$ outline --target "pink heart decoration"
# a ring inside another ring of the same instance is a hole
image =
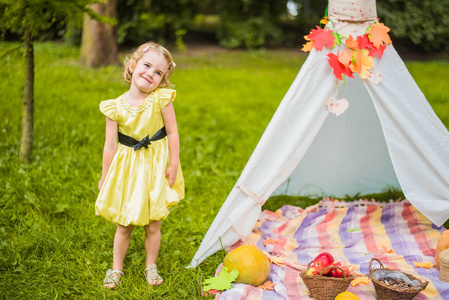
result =
[[[376,85],[378,85],[382,79],[382,72],[380,71],[375,70],[377,71],[371,69],[370,71],[369,69],[369,74],[370,74],[368,78],[369,81]]]
[[[333,97],[329,97],[326,101],[326,107],[330,113],[335,114],[333,115],[338,116],[340,115],[347,110],[349,106],[349,102],[346,99],[342,98],[337,100],[334,98]]]

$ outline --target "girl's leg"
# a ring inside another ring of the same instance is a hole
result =
[[[161,220],[151,222],[149,225],[144,226],[145,232],[145,239],[146,261],[146,271],[145,275],[149,284],[154,286],[162,284],[163,280],[157,272],[156,263],[160,247],[161,239],[161,230],[160,232],[161,224]]]
[[[156,264],[157,259],[159,251],[161,240],[161,220],[151,222],[149,225],[144,226],[145,232],[145,239],[146,261],[146,266],[152,264]]]
[[[113,270],[123,271],[123,265],[126,253],[127,253],[129,246],[131,234],[134,228],[134,225],[124,226],[118,224],[114,239],[113,252]],[[113,288],[116,286],[112,283],[104,285],[109,288]],[[117,278],[116,273],[112,277]]]

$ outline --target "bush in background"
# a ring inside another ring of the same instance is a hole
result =
[[[427,52],[441,52],[449,50],[449,0],[385,0],[377,2],[377,7],[378,15],[383,23],[385,23],[391,30],[392,36],[403,40],[407,43],[412,44]]]

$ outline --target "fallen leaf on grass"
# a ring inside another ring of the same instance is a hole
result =
[[[258,286],[259,289],[263,289],[265,291],[270,290],[274,290],[274,286],[276,286],[276,284],[274,284],[270,281],[266,281],[265,283],[264,281],[264,284]]]
[[[351,284],[353,287],[357,286],[361,284],[367,285],[370,284],[370,281],[368,277],[362,276],[364,277],[359,277],[355,279],[351,282]]]
[[[416,267],[420,267],[430,269],[428,268],[432,268],[435,264],[434,264],[430,262],[425,262],[419,263],[421,262],[415,262],[414,260],[413,264],[414,263]]]

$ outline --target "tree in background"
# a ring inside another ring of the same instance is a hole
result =
[[[65,23],[72,18],[76,17],[85,12],[101,20],[101,16],[88,9],[88,5],[99,2],[101,0],[35,0],[31,1],[23,0],[0,0],[0,30],[3,34],[8,30],[21,36],[23,40],[25,73],[23,101],[22,130],[22,134],[20,152],[20,160],[24,162],[30,162],[32,158],[32,151],[34,128],[34,41],[37,37],[48,29],[57,22],[61,22]]]
[[[162,1],[140,0],[119,0],[118,5],[118,44],[127,43],[139,44],[148,41],[153,40],[163,44],[175,42],[178,48],[183,48],[184,46],[182,39],[189,27],[192,23],[196,14],[198,13],[200,0],[178,0]]]
[[[287,0],[217,0],[221,22],[218,31],[218,36],[220,44],[228,48],[238,48],[243,47],[248,49],[260,47],[266,45],[278,45],[282,39],[282,34],[278,22],[281,15],[285,14],[287,7]]]
[[[81,44],[81,52],[80,59],[82,64],[88,67],[96,67],[114,64],[118,64],[118,52],[116,28],[113,24],[104,23],[96,20],[86,13],[84,16]],[[117,16],[117,0],[107,0],[107,2],[92,4],[90,7],[94,12],[100,15],[115,19]]]

